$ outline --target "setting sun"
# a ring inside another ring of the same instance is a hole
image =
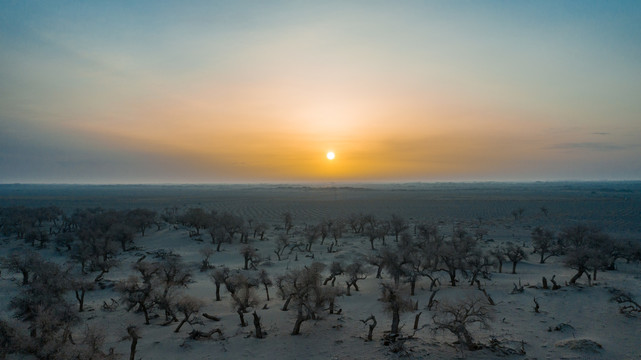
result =
[[[328,152],[326,156],[327,156],[327,159],[332,160],[335,158],[335,154],[332,152]]]

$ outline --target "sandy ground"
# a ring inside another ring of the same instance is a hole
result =
[[[197,207],[226,211],[269,224],[265,242],[251,238],[251,243],[264,259],[258,269],[266,269],[272,277],[317,261],[329,264],[337,259],[346,263],[372,252],[366,236],[346,231],[334,253],[328,253],[325,246],[315,244],[311,253],[293,254],[278,262],[273,252],[274,240],[282,230],[282,214],[287,211],[293,215],[295,236],[302,237],[302,229],[323,219],[344,217],[352,213],[369,213],[386,220],[393,214],[404,216],[413,225],[423,223],[437,224],[443,234],[448,235],[457,223],[472,231],[480,225],[489,231],[482,245],[487,248],[510,241],[525,245],[531,253],[530,232],[537,225],[557,230],[568,225],[583,223],[598,225],[614,237],[641,241],[641,183],[565,183],[507,184],[485,183],[480,184],[438,184],[282,186],[271,185],[199,186],[32,186],[0,185],[0,207],[57,205],[66,210],[95,206],[118,209],[144,207],[156,209]],[[265,339],[252,338],[253,326],[241,327],[227,292],[222,290],[222,302],[214,302],[214,287],[208,273],[198,271],[201,259],[198,249],[210,245],[207,235],[200,241],[189,237],[189,229],[166,224],[134,240],[139,249],[119,255],[121,265],[104,276],[108,282],[117,282],[131,274],[131,265],[141,256],[163,248],[178,253],[194,272],[194,282],[182,291],[207,302],[202,311],[220,317],[222,321],[214,323],[204,318],[201,324],[185,325],[179,334],[173,332],[174,326],[161,326],[161,317],[146,326],[142,315],[119,308],[112,312],[102,310],[103,301],[120,297],[112,288],[88,292],[83,326],[93,323],[106,331],[106,346],[128,358],[130,341],[124,339],[127,325],[139,325],[138,359],[369,359],[402,357],[380,341],[391,322],[391,315],[384,312],[380,297],[380,282],[372,268],[367,279],[359,281],[360,291],[339,298],[340,315],[324,314],[321,319],[303,322],[300,336],[291,336],[295,315],[294,310],[280,311],[283,301],[277,297],[275,288],[270,289],[271,300],[266,302],[264,292],[259,290],[261,302],[256,308],[267,334]],[[540,289],[542,276],[555,276],[559,284],[565,285],[575,271],[563,267],[562,258],[555,257],[540,265],[535,254],[528,259],[518,264],[517,274],[509,274],[511,263],[504,264],[503,273],[493,273],[490,279],[483,279],[483,285],[496,303],[490,328],[471,327],[478,340],[486,343],[495,338],[515,349],[524,348],[526,355],[508,355],[514,358],[547,359],[641,359],[641,318],[630,318],[618,313],[619,305],[610,301],[609,288],[625,289],[641,300],[641,265],[619,263],[617,271],[600,272],[598,281],[589,287],[582,278],[577,286],[564,286],[556,291]],[[432,331],[434,311],[425,309],[430,293],[428,280],[422,279],[412,300],[419,302],[418,310],[401,314],[402,333],[414,336],[405,342],[403,354],[411,358],[496,358],[497,354],[486,349],[474,352],[461,350],[452,334]],[[0,280],[0,307],[4,318],[8,316],[7,303],[19,290],[20,274],[3,271]],[[212,256],[211,264],[238,269],[244,266],[237,243],[223,245],[223,251]],[[463,280],[456,288],[448,285],[444,273],[437,274],[443,281],[436,299],[458,299],[480,293]],[[193,329],[207,330],[219,326],[225,336],[211,340],[195,341],[187,339],[187,333]],[[567,340],[589,339],[602,345],[602,349],[591,351],[560,346]],[[0,256],[29,247],[21,241],[4,237]],[[361,321],[372,314],[379,320],[371,343],[364,340],[368,329]],[[48,259],[61,262],[65,259],[52,248],[40,250]],[[520,282],[526,287],[523,293],[511,294],[514,284]],[[518,208],[524,208],[524,216],[516,221],[510,212]],[[415,315],[422,311],[417,332],[412,331]],[[563,323],[572,325],[563,331],[547,331]],[[540,313],[534,313],[534,297],[540,304]],[[541,207],[549,209],[548,217],[542,213]],[[390,235],[387,244],[394,245]]]

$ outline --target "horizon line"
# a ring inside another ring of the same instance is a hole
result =
[[[249,185],[253,186],[262,185],[276,186],[281,185],[309,186],[310,185],[387,185],[432,184],[531,184],[578,183],[626,183],[641,182],[641,179],[622,179],[618,180],[608,179],[566,179],[562,180],[410,180],[388,181],[281,181],[258,181],[254,182],[234,181],[206,182],[114,182],[110,183],[88,182],[80,182],[76,183],[66,182],[0,182],[0,186],[194,186]]]

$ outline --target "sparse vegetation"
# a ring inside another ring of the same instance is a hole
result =
[[[563,208],[555,203],[554,216],[543,212],[524,217],[524,210],[513,212],[515,222],[500,209],[495,218],[477,215],[460,221],[431,219],[379,212],[374,209],[341,217],[339,213],[313,219],[303,217],[293,205],[287,213],[276,212],[267,220],[234,210],[180,205],[157,212],[137,206],[130,210],[87,208],[66,212],[59,209],[0,208],[0,234],[5,250],[0,259],[2,284],[6,287],[6,314],[0,315],[0,358],[94,359],[139,358],[164,330],[168,339],[178,339],[187,350],[197,341],[219,342],[231,348],[267,337],[267,345],[286,334],[306,334],[295,341],[307,341],[321,335],[337,344],[346,343],[366,356],[379,353],[381,344],[390,346],[384,351],[420,355],[428,347],[437,356],[456,356],[446,344],[453,338],[465,351],[480,350],[503,355],[525,354],[526,341],[500,338],[488,329],[495,313],[500,313],[502,332],[520,334],[517,311],[541,318],[559,316],[558,308],[574,315],[571,303],[588,291],[593,302],[609,290],[612,310],[636,320],[641,312],[634,288],[614,289],[622,284],[636,284],[641,248],[632,237],[615,238],[603,228],[577,222],[565,227],[553,218]],[[117,334],[100,322],[116,320],[133,325]],[[499,275],[505,262],[511,262],[511,273],[521,276]],[[374,342],[379,324],[384,324],[380,343]],[[581,335],[581,325],[566,331]],[[352,341],[368,339],[361,349]],[[436,336],[425,333],[424,328],[434,328]],[[581,286],[582,277],[591,287]],[[210,235],[211,243],[199,237]],[[597,313],[586,316],[594,321]]]

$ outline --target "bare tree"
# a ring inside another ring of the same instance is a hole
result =
[[[286,212],[281,216],[283,217],[285,232],[286,230],[286,234],[289,234],[289,232],[293,227],[293,217],[291,213],[290,212]]]
[[[223,267],[214,270],[211,274],[211,280],[215,283],[215,287],[216,301],[221,301],[220,294],[220,289],[221,285],[226,284],[230,275],[230,271],[228,267]]]
[[[625,259],[629,262],[634,260],[635,256],[634,257],[635,246],[637,249],[641,247],[638,243],[634,243],[631,241],[626,241],[618,239],[614,239],[604,234],[599,235],[603,241],[598,244],[599,249],[601,253],[600,260],[602,262],[598,268],[608,270],[616,270],[616,261],[619,259]],[[596,280],[596,275],[594,275],[594,279]]]
[[[209,262],[210,257],[214,254],[214,249],[208,246],[202,247],[204,248],[199,249],[199,254],[204,257],[203,258],[202,263],[200,268],[200,272],[208,270],[212,268],[212,266]]]
[[[475,297],[456,302],[451,302],[443,301],[438,305],[437,312],[432,319],[435,325],[435,331],[442,330],[447,330],[457,336],[459,343],[466,347],[466,349],[472,351],[480,349],[480,345],[476,343],[468,328],[472,323],[479,323],[483,326],[489,326],[489,322],[492,318],[491,308],[485,304],[485,299],[479,297]]]
[[[382,239],[383,246],[385,244],[384,239],[387,232],[387,228],[383,224],[383,223],[376,220],[372,214],[367,217],[367,226],[364,231],[365,235],[367,236],[371,246],[371,250],[376,250],[374,246],[374,241],[377,239]]]
[[[334,241],[334,245],[336,246],[338,245],[338,241],[343,235],[343,233],[345,229],[345,223],[340,219],[337,220],[333,222],[331,229],[331,234]]]
[[[496,260],[496,264],[498,264],[498,269],[499,273],[503,273],[502,272],[503,263],[507,260],[506,255],[506,251],[504,247],[499,245],[494,248],[490,250],[489,254]]]
[[[70,340],[72,326],[76,324],[79,320],[78,316],[66,299],[65,295],[69,288],[69,269],[64,269],[53,262],[41,261],[32,270],[33,275],[31,281],[20,289],[20,293],[10,300],[9,308],[15,310],[15,317],[30,323],[29,328],[30,332],[28,348],[24,349],[38,358],[55,358],[61,349],[67,349],[67,344]]]
[[[247,313],[249,308],[258,305],[259,300],[254,291],[258,284],[254,281],[251,280],[242,274],[237,274],[227,279],[226,286],[232,298],[232,303],[235,308],[240,320],[241,326],[243,327],[248,326],[244,318],[244,314]]]
[[[269,275],[265,269],[261,269],[259,273],[258,278],[259,282],[263,285],[266,293],[266,301],[270,301],[269,291],[269,287],[273,285],[273,282]]]
[[[544,214],[545,217],[548,217],[549,213],[549,209],[545,206],[541,206],[543,207],[540,207],[540,211]]]
[[[134,233],[133,228],[125,224],[120,223],[116,223],[110,227],[105,235],[111,242],[120,243],[123,252],[127,250],[127,246],[133,242],[134,237]]]
[[[207,231],[210,235],[212,242],[212,244],[216,244],[216,251],[220,253],[222,242],[229,242],[228,238],[229,236],[225,230],[223,226],[222,227],[219,223],[215,223],[209,227]]]
[[[330,235],[332,227],[333,227],[333,220],[329,219],[324,219],[316,226],[318,230],[320,238],[321,238],[321,243],[319,244],[323,245],[326,238]]]
[[[534,253],[539,253],[540,257],[539,263],[542,264],[549,258],[553,256],[557,256],[562,254],[563,248],[557,239],[553,231],[541,227],[537,227],[531,232],[532,246],[533,244]]]
[[[477,228],[474,233],[475,237],[477,242],[483,241],[483,238],[488,234],[488,230],[484,228]]]
[[[74,291],[76,299],[77,299],[79,308],[78,312],[84,312],[84,300],[86,292],[95,289],[95,282],[86,280],[81,277],[71,278],[70,285],[71,289]]]
[[[629,292],[613,288],[614,289],[610,289],[611,297],[611,301],[617,302],[620,306],[619,310],[621,314],[628,316],[636,316],[641,315],[641,304],[638,303]]]
[[[525,211],[525,209],[523,208],[516,208],[518,209],[514,209],[511,213],[513,216],[515,221],[517,220],[521,220]]]
[[[156,222],[156,218],[157,214],[155,211],[141,208],[130,210],[126,215],[127,223],[131,226],[138,230],[142,234],[140,235],[144,237],[146,229],[150,228]]]
[[[255,310],[252,314],[253,318],[253,321],[255,329],[255,334],[256,338],[263,339],[265,334],[262,330],[262,328],[260,318],[257,314]]]
[[[380,256],[382,259],[382,265],[385,270],[391,275],[394,280],[395,286],[399,286],[400,278],[402,276],[405,274],[405,270],[404,266],[406,261],[402,255],[401,251],[397,250],[387,249],[387,248],[381,251]]]
[[[261,222],[256,224],[255,224],[253,228],[254,233],[254,237],[255,239],[257,235],[259,236],[261,241],[264,240],[264,236],[268,226],[266,223]]]
[[[204,305],[204,302],[197,298],[187,295],[186,295],[177,301],[176,306],[176,310],[184,315],[184,317],[174,331],[174,332],[178,333],[183,325],[186,323],[190,323],[191,316],[197,314]]]
[[[320,230],[318,226],[309,226],[305,231],[305,233],[306,251],[311,252],[312,246],[318,239],[320,236]]]
[[[293,330],[291,334],[296,335],[300,334],[300,328],[302,323],[309,319],[317,319],[317,314],[327,300],[321,284],[323,264],[316,262],[308,266],[298,270],[293,270],[282,276],[277,279],[277,283],[281,297],[286,298],[286,303],[293,301],[296,307],[297,315]]]
[[[516,267],[519,261],[529,258],[523,247],[517,244],[511,243],[513,242],[508,242],[505,249],[505,253],[508,258],[512,263],[512,274],[516,274]]]
[[[123,294],[123,299],[128,306],[127,311],[131,310],[137,306],[139,311],[142,311],[145,317],[145,324],[149,325],[149,313],[155,304],[153,296],[153,286],[152,281],[160,269],[157,263],[151,263],[144,261],[140,261],[133,265],[134,269],[139,272],[140,278],[132,275],[125,280],[121,281],[116,284],[116,289]]]
[[[490,257],[484,251],[477,249],[468,257],[466,266],[469,272],[470,286],[474,285],[478,280],[479,275],[485,279],[489,279],[490,273],[488,269],[495,264],[490,261]]]
[[[413,308],[413,302],[408,298],[404,297],[398,287],[393,284],[385,283],[381,283],[382,296],[380,300],[385,303],[385,311],[392,313],[392,322],[389,336],[391,340],[395,340],[399,336],[400,312],[411,311]]]
[[[177,289],[186,288],[192,281],[192,273],[178,255],[169,255],[158,264],[159,270],[157,273],[157,278],[160,286],[159,291],[154,300],[160,309],[164,310],[166,321],[176,318],[172,308]]]
[[[138,339],[142,338],[138,335],[138,330],[136,326],[130,326],[127,328],[127,332],[132,342],[130,348],[130,355],[129,359],[131,360],[135,360],[135,356]]]
[[[400,234],[406,231],[409,227],[406,220],[403,218],[395,214],[392,214],[390,222],[391,228],[394,233],[395,237],[395,241],[397,241],[398,242]]]
[[[372,341],[372,337],[373,331],[377,324],[377,323],[376,319],[374,315],[369,315],[371,316],[366,319],[360,321],[364,323],[364,324],[368,324],[369,328],[367,339],[368,341]],[[371,321],[371,323],[367,323]]]
[[[243,229],[246,234],[247,230],[242,228],[244,227],[244,219],[240,216],[234,215],[228,212],[223,212],[218,218],[218,222],[226,232],[228,241],[232,242],[235,236],[235,234],[239,233],[243,234]]]
[[[177,221],[187,226],[193,227],[194,231],[193,235],[200,235],[200,230],[207,228],[211,224],[212,220],[212,215],[207,213],[204,209],[200,208],[189,208],[185,213],[177,217]]]
[[[346,280],[347,288],[347,295],[349,296],[351,295],[350,290],[352,285],[356,291],[360,291],[359,290],[357,283],[359,280],[363,280],[367,278],[367,270],[364,264],[359,261],[355,261],[355,262],[345,267],[345,273],[348,277],[348,280]]]
[[[324,299],[329,305],[329,314],[334,314],[336,305],[336,300],[339,296],[343,296],[345,294],[344,293],[340,288],[336,287],[323,287],[322,292]]]
[[[438,252],[439,260],[445,266],[438,270],[444,271],[450,276],[450,285],[456,286],[457,279],[456,278],[457,272],[466,270],[468,257],[476,250],[477,245],[476,240],[472,237],[464,230],[460,228],[456,228],[450,240],[444,242],[442,246],[439,247]]]
[[[376,274],[376,278],[378,279],[382,279],[382,273],[384,262],[384,261],[383,257],[378,254],[369,254],[365,259],[368,264],[376,267],[377,271]]]
[[[55,242],[57,246],[64,247],[67,251],[71,251],[72,247],[72,246],[77,239],[76,238],[75,233],[69,232],[61,232],[63,233],[58,233],[55,238]]]
[[[331,281],[331,285],[332,287],[335,285],[336,277],[344,273],[343,264],[337,261],[334,261],[330,266],[330,275],[324,280],[323,285],[327,285],[327,283]]]
[[[27,251],[21,254],[15,253],[10,253],[9,257],[2,259],[2,267],[12,271],[20,272],[22,275],[22,285],[26,285],[29,284],[29,276],[32,271],[36,268],[44,261],[41,256],[37,253],[33,251]]]
[[[597,270],[606,268],[608,264],[608,259],[604,249],[604,245],[610,242],[609,236],[598,229],[581,224],[563,229],[559,237],[564,245],[566,254],[565,265],[578,271],[570,280],[570,284],[575,284],[578,279],[584,274],[587,276],[589,285],[594,278],[596,278]]]
[[[244,245],[240,250],[240,254],[243,255],[244,261],[244,269],[248,271],[248,267],[250,263],[253,269],[254,268],[255,268],[257,263],[259,262],[259,257],[257,252],[256,249],[248,245]]]
[[[350,214],[347,219],[347,221],[353,233],[357,234],[363,231],[364,226],[365,222],[363,221],[364,215],[360,214]]]
[[[281,257],[286,248],[290,245],[289,236],[285,234],[281,234],[276,238],[275,243],[274,253],[276,254],[279,261],[281,260]]]

